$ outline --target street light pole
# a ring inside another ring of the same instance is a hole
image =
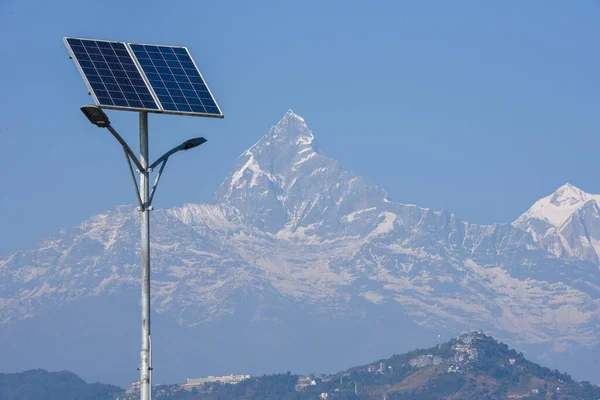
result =
[[[141,298],[142,318],[142,341],[140,371],[140,396],[141,400],[150,400],[151,392],[150,338],[150,239],[149,180],[149,172],[148,168],[149,162],[148,117],[147,112],[143,111],[139,113],[140,145],[140,162],[143,169],[140,173],[140,181],[139,183],[142,207],[141,214],[141,284],[142,294]]]
[[[81,106],[81,110],[91,123],[102,128],[106,128],[121,145],[124,151],[136,192],[141,219],[141,284],[142,294],[141,298],[142,314],[142,344],[140,356],[140,400],[151,400],[152,352],[150,321],[150,217],[149,213],[152,209],[152,203],[156,189],[165,166],[170,156],[182,150],[186,151],[196,147],[206,142],[206,138],[200,137],[189,139],[165,153],[153,163],[149,163],[148,113],[144,111],[139,113],[140,160],[138,160],[133,152],[126,142],[111,125],[108,117],[103,110],[96,106]],[[149,175],[156,166],[160,166],[151,193],[149,189]],[[140,175],[139,188],[131,163],[135,164]]]

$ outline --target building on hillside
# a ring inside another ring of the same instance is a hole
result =
[[[295,389],[296,391],[300,391],[307,387],[311,385],[316,385],[316,382],[309,376],[302,376],[298,378],[298,381],[296,385],[295,384]]]
[[[187,378],[186,383],[182,386],[189,387],[200,386],[209,383],[213,383],[217,382],[227,384],[236,384],[250,378],[250,375],[235,375],[231,375],[223,376],[210,376],[202,378]]]
[[[474,331],[476,332],[466,334],[459,336],[456,343],[452,347],[455,353],[454,356],[454,363],[458,366],[464,367],[471,362],[477,361],[479,354],[476,346],[476,342],[480,337],[481,333],[478,331]]]
[[[444,359],[438,356],[434,356],[430,354],[426,354],[428,355],[423,355],[415,357],[409,360],[409,365],[412,367],[419,368],[434,365],[434,366],[441,365],[444,361]]]
[[[130,388],[126,390],[126,394],[131,394],[136,393],[140,391],[140,381],[136,381],[132,382],[131,388]]]

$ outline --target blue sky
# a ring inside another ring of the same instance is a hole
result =
[[[157,115],[150,115],[151,154],[156,156],[189,137],[203,135],[210,141],[193,152],[185,153],[170,162],[154,202],[156,207],[167,207],[188,202],[206,202],[229,171],[238,155],[260,138],[290,108],[305,118],[327,155],[340,160],[348,168],[382,186],[394,200],[452,212],[462,219],[478,223],[511,222],[535,201],[568,181],[589,192],[600,193],[600,180],[596,174],[600,138],[600,54],[600,1],[461,1],[384,2],[262,1],[258,2],[146,1],[129,0],[29,2],[3,0],[0,4],[0,33],[4,38],[0,68],[1,129],[0,254],[33,246],[39,239],[115,205],[135,203],[121,150],[108,133],[90,125],[77,108],[91,100],[61,38],[71,36],[188,46],[227,117],[223,120]],[[137,114],[125,112],[110,112],[113,123],[130,142],[137,139]]]

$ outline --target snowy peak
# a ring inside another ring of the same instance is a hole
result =
[[[312,151],[320,152],[316,143],[312,132],[308,127],[304,119],[295,113],[290,109],[284,115],[280,121],[268,131],[266,135],[246,152],[258,155],[268,150],[266,149],[275,147],[281,151],[291,152],[302,153]]]
[[[306,125],[305,122],[304,118],[295,113],[292,109],[288,109],[288,110],[284,115],[279,123],[293,121]]]
[[[293,229],[302,225],[320,224],[328,214],[337,218],[348,213],[383,203],[386,197],[385,192],[343,168],[339,162],[324,155],[303,118],[289,109],[279,122],[274,126],[255,144],[239,157],[232,171],[214,195],[217,204],[235,209],[246,221],[274,234],[287,226]]]
[[[584,203],[592,198],[592,196],[584,192],[580,189],[568,183],[559,188],[556,192],[552,194],[549,203],[557,207],[567,207]]]
[[[539,246],[558,257],[568,256],[588,260],[596,264],[600,264],[600,231],[597,227],[600,221],[598,208],[600,199],[600,195],[589,194],[568,183],[559,188],[556,192],[539,200],[526,212],[515,221],[513,225],[531,234]]]
[[[292,182],[291,173],[296,172],[300,166],[321,153],[314,139],[314,135],[305,123],[304,119],[296,114],[290,109],[284,115],[280,121],[274,126],[254,145],[240,155],[232,171],[217,191],[215,198],[218,203],[222,203],[237,197],[245,197],[249,195],[248,190],[252,189],[260,193],[264,197],[266,191],[271,191],[276,188],[283,188]]]
[[[532,219],[539,220],[547,224],[551,227],[558,228],[564,224],[574,212],[581,208],[585,203],[591,200],[600,201],[600,196],[589,194],[574,186],[567,183],[552,194],[539,200],[526,212],[512,224],[521,228],[526,228],[530,223]]]

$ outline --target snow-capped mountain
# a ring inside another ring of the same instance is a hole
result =
[[[355,175],[341,166],[339,162],[324,155],[303,118],[289,110],[278,124],[269,130],[267,134],[240,156],[232,172],[216,192],[215,199],[217,203],[234,209],[242,215],[246,221],[267,232],[274,233],[284,230],[293,232],[300,228],[327,236],[332,236],[338,233],[337,227],[329,224],[350,213],[379,205],[386,200],[387,196],[383,190]]]
[[[600,200],[600,195],[593,195],[586,193],[570,184],[565,184],[554,193],[537,201],[532,207],[515,221],[513,225],[530,233],[534,239],[545,249],[558,257],[565,256],[593,261],[596,265],[600,265],[600,224],[598,204]]]
[[[535,205],[512,224],[479,225],[461,221],[457,216],[391,201],[384,190],[352,173],[322,152],[304,119],[290,111],[241,157],[216,192],[213,205],[191,204],[154,212],[152,240],[152,303],[155,314],[172,321],[167,348],[176,353],[219,351],[205,367],[212,374],[233,347],[240,345],[229,360],[260,372],[309,357],[298,343],[307,343],[319,350],[310,363],[335,368],[362,356],[372,358],[370,351],[402,351],[396,332],[403,332],[401,343],[407,348],[425,344],[418,341],[443,331],[453,335],[469,325],[490,331],[496,336],[513,343],[539,345],[542,352],[597,348],[600,341],[600,273],[598,266],[600,223],[597,197],[567,184]],[[22,357],[15,340],[23,340],[30,347],[36,330],[58,329],[51,324],[35,325],[47,315],[70,322],[87,320],[89,304],[100,304],[105,310],[116,300],[115,319],[126,303],[135,306],[139,287],[139,231],[136,208],[127,206],[99,214],[46,240],[37,248],[0,258],[0,353]],[[88,324],[56,336],[55,343],[66,341]],[[205,334],[216,330],[222,342],[216,343]],[[265,347],[258,365],[255,354],[248,350]],[[162,360],[175,360],[173,353],[161,354]],[[8,357],[0,365],[3,369],[15,360]],[[377,340],[372,342],[372,327],[378,329]]]
[[[600,196],[595,195],[591,195],[572,185],[567,183],[561,187],[554,193],[537,201],[532,207],[515,221],[515,225],[519,226],[528,230],[527,223],[533,220],[538,220],[547,223],[550,227],[558,228],[563,225],[568,218],[577,210],[590,201],[598,201]]]

